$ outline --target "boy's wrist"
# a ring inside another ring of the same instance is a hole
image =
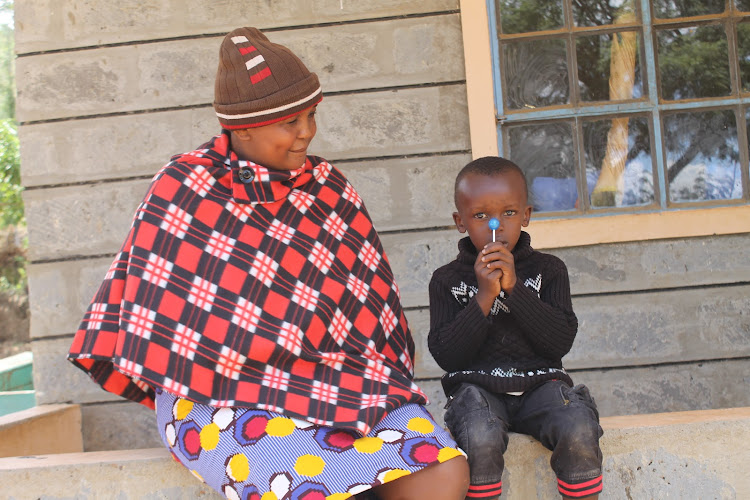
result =
[[[475,299],[477,303],[483,312],[486,317],[490,312],[495,299],[498,296],[483,290],[479,290],[476,295]]]

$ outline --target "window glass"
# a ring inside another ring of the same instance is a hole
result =
[[[501,28],[503,34],[512,34],[557,29],[563,26],[563,0],[498,0],[496,5],[499,18],[498,24]]]
[[[661,18],[672,18],[697,16],[723,13],[725,6],[725,0],[654,0],[653,3],[656,17]]]
[[[731,92],[727,38],[721,25],[710,25],[662,30],[657,31],[658,47],[659,71],[661,79],[661,95],[663,99],[670,100],[724,96]]]
[[[636,99],[643,97],[642,72],[640,66],[640,34],[634,31],[624,31],[607,34],[579,37],[576,41],[576,48],[578,75],[578,82],[580,97],[582,101],[596,101]]]
[[[543,40],[524,41],[505,44],[503,48],[504,60],[503,68],[506,81],[507,104],[510,109],[526,109],[568,103],[570,93],[568,79],[566,48],[566,41],[561,39],[541,39]]]
[[[591,26],[598,26],[635,21],[635,7],[633,0],[614,0],[604,1],[582,0],[572,2],[573,13],[575,24],[582,27]]]
[[[742,181],[736,121],[733,110],[717,110],[713,111],[677,113],[665,115],[664,127],[670,202],[681,202],[736,199],[742,197]]]
[[[651,153],[647,116],[622,116],[604,120],[585,120],[582,125],[586,168],[586,182],[591,208],[649,205],[655,201],[654,182],[654,166]]]
[[[535,211],[561,211],[574,209],[578,202],[572,122],[555,122],[528,126],[514,126],[508,128],[510,159],[522,168],[527,178],[531,201]]]
[[[750,22],[744,22],[737,25],[738,56],[740,72],[740,78],[743,92],[750,92]]]
[[[527,172],[535,210],[565,217],[628,211],[679,210],[692,203],[717,206],[740,200],[749,204],[750,111],[750,0],[495,0],[487,5],[494,21],[495,88],[498,148]]]

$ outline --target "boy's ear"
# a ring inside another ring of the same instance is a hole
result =
[[[453,212],[453,216],[454,222],[458,231],[461,233],[465,233],[467,229],[463,223],[459,213],[457,212]]]
[[[523,227],[527,227],[529,224],[532,212],[533,207],[529,205],[525,209],[523,217],[522,226]]]

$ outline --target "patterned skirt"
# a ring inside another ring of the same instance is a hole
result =
[[[156,391],[156,413],[160,435],[176,459],[197,477],[229,499],[240,500],[282,499],[297,500],[343,500],[387,482],[464,454],[447,431],[437,425],[427,410],[416,404],[406,405],[388,414],[368,435],[361,437],[350,431],[317,425],[271,412],[238,407],[218,408],[197,404],[164,391]]]

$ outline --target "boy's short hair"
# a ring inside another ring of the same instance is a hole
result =
[[[457,199],[458,187],[461,180],[469,174],[473,174],[487,176],[497,176],[508,172],[513,171],[519,174],[523,180],[524,187],[527,200],[529,196],[527,180],[523,170],[515,163],[505,158],[496,156],[486,156],[474,160],[465,165],[457,175],[454,186],[454,201],[457,206]]]

